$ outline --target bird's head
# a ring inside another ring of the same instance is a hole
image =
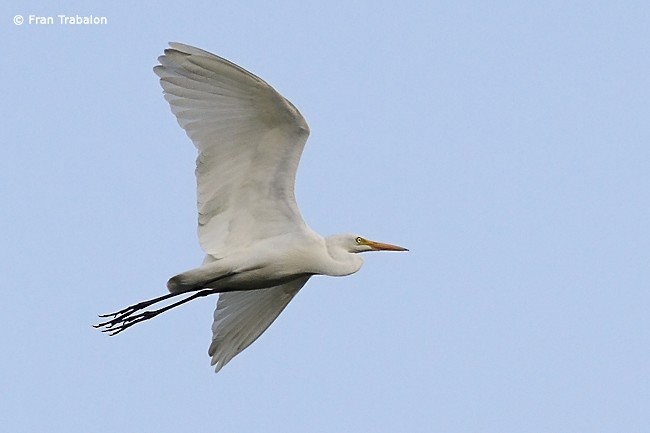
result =
[[[408,249],[398,246],[390,244],[373,241],[354,234],[345,234],[332,237],[335,243],[340,247],[350,253],[357,253],[371,251],[408,251]]]
[[[363,263],[363,259],[357,253],[372,251],[409,251],[405,248],[398,246],[369,240],[357,235],[349,234],[340,234],[325,238],[328,254],[334,260],[324,268],[315,273],[336,276],[340,276],[349,275],[359,270]]]
[[[408,251],[408,249],[398,246],[390,244],[384,243],[379,242],[366,239],[360,236],[354,236],[354,244],[352,252],[379,251]]]

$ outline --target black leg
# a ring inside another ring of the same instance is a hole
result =
[[[181,295],[187,294],[189,292],[172,293],[135,304],[113,313],[101,315],[98,317],[114,317],[111,319],[93,326],[96,328],[104,328],[100,331],[115,335],[135,324],[152,318],[164,312],[197,298],[219,293],[219,289],[198,289],[196,293],[182,300],[157,310],[149,311],[145,311],[139,314],[133,314],[159,302]]]
[[[114,335],[126,329],[134,324],[151,318],[163,312],[197,298],[213,294],[225,292],[236,291],[236,289],[229,288],[211,289],[206,289],[205,286],[234,275],[234,273],[228,273],[207,281],[204,286],[181,292],[171,293],[148,300],[140,302],[113,313],[99,315],[99,317],[104,318],[112,317],[112,319],[92,326],[96,328],[104,328],[100,331]],[[193,292],[198,292],[181,301],[158,310],[148,311],[135,315],[135,313],[152,305],[174,297],[187,294]]]
[[[165,300],[182,294],[187,292],[183,292],[181,293],[171,293],[158,297],[135,304],[113,313],[103,314],[98,316],[103,318],[110,317],[127,316],[132,313],[136,311],[140,310],[154,304]],[[104,324],[95,325],[96,328]]]

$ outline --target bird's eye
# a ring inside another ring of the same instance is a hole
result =
[[[363,239],[361,237],[357,237],[356,236],[355,241],[357,244],[361,244]]]

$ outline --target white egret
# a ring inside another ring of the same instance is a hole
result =
[[[212,327],[213,337],[208,353],[217,372],[263,333],[312,275],[344,276],[358,271],[364,262],[357,253],[369,251],[408,251],[403,247],[371,241],[356,235],[344,234],[323,238],[308,227],[301,216],[294,197],[294,182],[299,159],[309,133],[308,125],[297,109],[263,80],[227,60],[197,48],[172,42],[153,71],[159,76],[164,95],[178,121],[198,150],[196,173],[197,182],[198,236],[206,255],[202,265],[172,277],[167,284],[168,294],[127,307],[115,313],[99,316],[111,319],[95,326],[112,335],[199,297],[219,293]],[[161,301],[194,292],[183,299],[156,310],[141,311]]]

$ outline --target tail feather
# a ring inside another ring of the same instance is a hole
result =
[[[176,275],[170,278],[167,283],[167,287],[170,293],[178,293],[198,290],[205,288],[210,287],[210,284],[227,277],[233,275],[233,271],[226,266],[221,260],[205,261],[200,267],[189,270]]]

